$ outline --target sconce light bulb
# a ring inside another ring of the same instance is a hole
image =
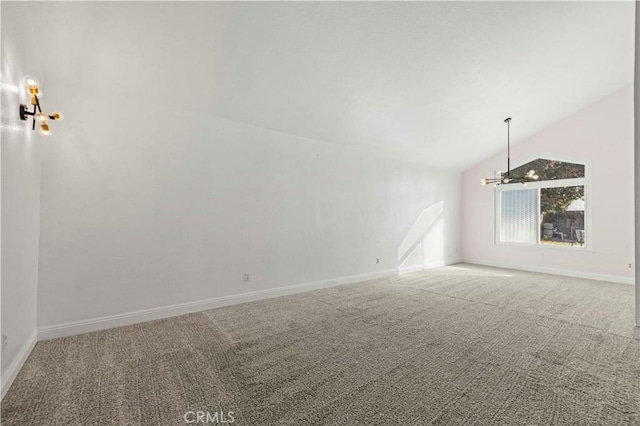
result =
[[[483,178],[482,180],[481,178],[481,183],[482,185],[486,185],[487,184],[487,180]]]
[[[62,120],[64,117],[62,113],[58,112],[54,112],[49,116],[54,120]]]
[[[535,174],[532,176],[533,181],[534,180],[538,180],[539,179],[539,175]]]
[[[46,121],[48,117],[46,114],[42,113],[38,113],[35,115],[35,119],[38,121],[42,122],[46,122]]]
[[[33,87],[31,86],[39,87],[40,85],[38,79],[30,75],[25,75],[22,80],[23,80],[24,85],[28,87]]]
[[[503,183],[507,184],[511,181],[510,180],[508,177],[503,179]]]
[[[50,135],[50,132],[48,124],[44,123],[41,123],[39,131],[40,135],[46,137]]]

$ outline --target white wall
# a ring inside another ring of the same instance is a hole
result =
[[[402,259],[404,268],[455,261],[460,245],[460,174],[431,170],[419,165],[379,157],[350,148],[289,135],[220,118],[209,118],[180,106],[167,107],[138,101],[134,92],[129,99],[95,92],[89,106],[89,87],[49,87],[48,102],[65,113],[65,121],[52,125],[53,135],[44,148],[41,211],[41,249],[38,326],[48,331],[61,325],[167,306],[343,277],[363,277],[396,271]],[[425,209],[440,204],[443,212],[421,228],[414,226]],[[413,240],[427,241],[427,251],[414,244],[400,254],[398,250],[409,233],[415,234]],[[243,272],[251,273],[251,282],[243,283]]]
[[[2,355],[1,363],[3,396],[31,349],[36,340],[36,303],[38,272],[39,211],[40,185],[40,141],[37,132],[33,132],[18,118],[18,105],[26,100],[24,88],[19,87],[22,75],[31,74],[43,78],[32,33],[24,22],[8,19],[3,14],[2,27],[1,109],[2,113],[1,124],[1,218],[2,222],[1,243],[1,317],[2,333],[8,335],[7,346]],[[17,4],[12,7],[25,10],[25,4]]]
[[[627,86],[512,148],[511,154],[512,165],[517,166],[536,157],[566,159],[588,163],[587,215],[591,217],[592,228],[587,236],[591,243],[591,250],[554,249],[547,247],[520,247],[494,244],[494,191],[492,187],[479,185],[482,177],[492,177],[495,170],[505,170],[506,152],[470,169],[463,174],[463,256],[466,261],[477,263],[564,274],[629,283],[633,283],[634,243],[634,219],[633,198],[634,194],[633,151],[633,92],[631,86]],[[511,129],[513,136],[517,131],[517,123],[527,117],[513,117]]]

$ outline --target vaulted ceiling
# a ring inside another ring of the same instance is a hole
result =
[[[461,171],[505,149],[506,139],[503,118],[512,116],[512,142],[517,143],[629,83],[633,79],[634,38],[634,2],[162,2],[46,2],[28,5],[32,32],[40,47],[45,82],[86,90],[88,95],[115,94],[128,101],[139,99],[280,131],[452,170]]]

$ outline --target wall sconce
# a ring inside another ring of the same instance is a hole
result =
[[[39,88],[39,83],[37,79],[27,75],[23,80],[27,88],[27,92],[31,98],[31,104],[33,107],[33,111],[28,111],[28,106],[24,104],[20,104],[20,118],[24,121],[28,120],[28,116],[33,116],[33,121],[32,130],[35,130],[36,120],[40,123],[39,132],[41,136],[49,136],[51,132],[49,128],[48,120],[60,120],[64,117],[61,113],[57,112],[50,114],[43,113],[41,109],[39,99],[43,96]]]

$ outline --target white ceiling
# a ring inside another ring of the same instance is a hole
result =
[[[40,79],[97,93],[122,95],[123,102],[139,99],[374,152],[384,155],[460,171],[505,149],[507,133],[502,119],[512,115],[512,142],[517,143],[633,81],[634,1],[622,2],[255,2],[199,2],[61,3],[47,2],[30,5],[32,29],[40,43],[45,75]]]

